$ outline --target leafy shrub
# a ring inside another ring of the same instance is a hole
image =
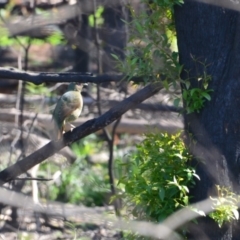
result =
[[[238,220],[239,218],[238,206],[240,201],[240,196],[234,193],[228,188],[217,185],[216,187],[218,192],[218,198],[215,198],[211,197],[211,198],[213,202],[213,207],[211,207],[215,210],[211,213],[209,215],[214,221],[218,223],[219,227],[222,227],[223,224],[227,222],[231,222],[233,220]]]
[[[122,184],[124,189],[123,198],[127,207],[137,219],[143,219],[152,220],[158,222],[164,219],[175,211],[180,207],[188,205],[189,201],[189,197],[188,195],[189,189],[194,183],[194,177],[198,177],[192,167],[188,165],[191,156],[185,147],[179,133],[175,135],[170,135],[166,133],[162,133],[158,134],[147,134],[145,140],[137,146],[137,150],[135,154],[131,155],[129,163],[124,163],[121,165],[129,168],[128,173],[119,180],[119,184]]]
[[[59,179],[47,186],[47,193],[44,193],[42,197],[47,197],[53,200],[75,204],[82,204],[88,206],[102,206],[108,204],[110,188],[109,184],[107,166],[106,164],[97,164],[91,165],[86,161],[86,157],[91,154],[98,150],[100,146],[96,143],[97,139],[94,135],[92,135],[79,142],[72,145],[73,150],[77,156],[76,161],[70,165],[64,166],[67,163],[63,163],[58,159],[59,164],[62,165],[61,170],[61,175]],[[47,162],[41,165],[40,168],[42,174],[50,173],[51,176],[58,171],[59,171],[59,167],[55,163]],[[50,177],[48,176],[42,175],[45,177]]]

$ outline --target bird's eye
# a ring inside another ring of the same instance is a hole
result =
[[[62,100],[65,101],[69,100],[68,99],[67,96],[63,95],[65,96],[62,96]]]

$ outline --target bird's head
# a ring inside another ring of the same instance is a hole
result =
[[[76,83],[78,82],[72,82],[74,83],[70,83],[68,86],[68,91],[81,91],[83,87],[84,86],[88,84]]]

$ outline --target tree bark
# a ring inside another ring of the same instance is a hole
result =
[[[87,72],[89,69],[89,53],[88,49],[82,49],[79,47],[77,47],[74,52],[75,52],[75,65],[73,70],[77,72]],[[82,28],[78,29],[77,34],[80,36],[79,43],[81,38],[83,39],[87,39],[89,38],[89,34],[88,15],[83,14],[81,17],[82,18],[81,27]],[[87,40],[85,44],[87,45]]]
[[[127,20],[124,11],[126,11],[125,6],[121,4],[121,1],[119,1],[119,5],[111,6],[109,6],[105,8],[103,13],[104,23],[103,29],[101,32],[101,37],[104,43],[103,48],[105,52],[105,53],[103,57],[103,72],[107,72],[116,71],[116,67],[113,63],[116,61],[112,58],[111,54],[115,54],[116,55],[122,60],[124,59],[124,47],[125,49],[127,43],[126,38],[127,38],[126,25],[122,20],[122,19]]]
[[[196,185],[192,192],[194,202],[216,195],[216,184],[223,186],[229,187],[238,195],[240,191],[239,184],[240,140],[240,50],[240,16],[239,12],[190,0],[185,0],[183,5],[175,7],[175,16],[180,63],[184,65],[181,77],[184,80],[190,80],[192,87],[198,87],[197,78],[204,74],[204,65],[208,73],[212,78],[208,87],[214,91],[211,94],[211,101],[206,101],[204,107],[199,113],[185,114],[184,118],[185,130],[189,137],[188,142],[189,146],[195,157],[195,164],[197,161],[197,173],[201,179]],[[198,220],[198,225],[191,224],[189,239],[239,239],[240,233],[240,227],[235,223],[227,224],[220,228],[209,218],[203,218]],[[194,139],[197,144],[192,144]],[[193,57],[198,60],[193,61]]]

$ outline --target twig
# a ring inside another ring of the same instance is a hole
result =
[[[103,132],[106,138],[108,144],[109,150],[108,171],[111,194],[113,197],[116,193],[116,191],[114,182],[113,163],[114,153],[113,149],[114,145],[114,137],[116,126],[115,128],[115,123],[112,132],[112,137],[109,132],[104,126],[103,131]],[[101,74],[102,72],[102,58],[101,51],[100,42],[97,24],[96,13],[97,8],[96,5],[96,0],[92,0],[94,12],[94,28],[95,32],[94,37],[95,43],[97,50],[97,59],[98,73]],[[100,92],[100,84],[98,84],[97,87],[97,106],[99,115],[102,115],[101,107],[100,103],[101,99]],[[118,202],[118,198],[117,200],[113,202],[114,207],[116,216],[120,216],[120,211]],[[119,122],[118,119],[117,122]]]
[[[21,100],[21,96],[23,81],[21,80],[19,80],[18,85],[16,100],[16,109],[20,109]],[[22,70],[22,59],[21,50],[18,55],[18,69]],[[19,115],[16,115],[15,120],[15,127],[18,128],[19,126]]]
[[[25,152],[26,154],[25,148],[23,142],[23,123],[24,121],[23,114],[25,102],[25,97],[26,83],[27,82],[23,81],[22,88],[21,87],[20,104],[20,111],[21,113],[19,118],[19,122],[21,129],[20,142],[21,156],[24,156],[25,158]],[[28,63],[29,53],[29,49],[31,45],[31,39],[29,38],[28,42],[26,47],[22,45],[24,49],[25,56],[24,57],[24,70],[27,71],[28,69]],[[16,39],[18,39],[17,36]]]
[[[111,140],[109,144],[109,154],[108,169],[109,179],[112,196],[115,196],[116,194],[116,190],[114,180],[113,164],[114,156],[114,138],[116,131],[117,128],[121,120],[121,116],[114,124],[113,126]],[[116,216],[121,217],[120,206],[120,201],[119,199],[115,199],[114,201],[114,205]]]
[[[54,180],[50,178],[48,179],[44,178],[40,178],[28,177],[23,178],[25,177],[21,178],[17,178],[19,177],[15,178],[15,180],[21,180],[26,181],[24,180],[29,180],[34,181],[32,180],[39,181],[49,181]]]
[[[76,128],[71,132],[64,133],[63,139],[56,142],[52,141],[45,145],[45,146],[7,168],[0,172],[0,185],[1,185],[14,179],[20,175],[26,172],[34,166],[42,162],[49,157],[60,150],[64,147],[69,145],[103,128],[116,120],[122,116],[127,111],[143,101],[157,93],[162,88],[162,84],[160,82],[158,83],[150,84],[136,93],[126,99],[119,104],[112,108],[97,119],[93,119],[86,122],[80,126]]]
[[[94,40],[97,50],[97,59],[98,73],[101,74],[102,74],[102,60],[100,44],[99,34],[97,24],[96,14],[97,8],[96,0],[92,0],[94,15],[93,13],[94,24],[94,28],[95,32],[94,36]]]

